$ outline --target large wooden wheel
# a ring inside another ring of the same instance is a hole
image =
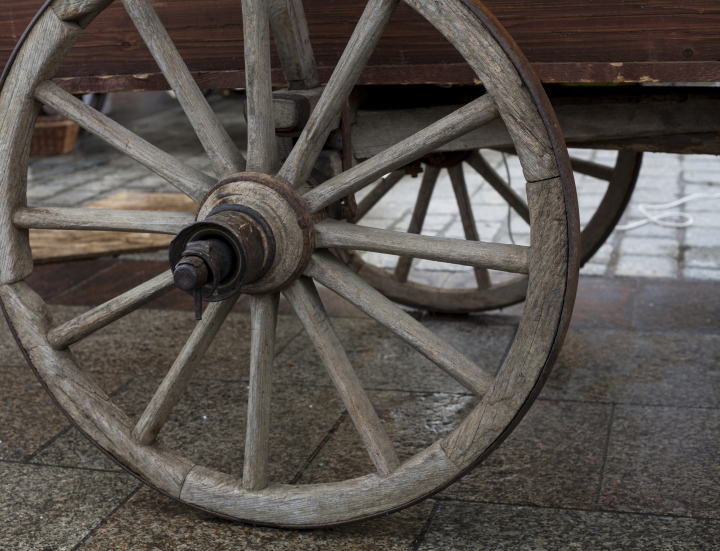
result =
[[[364,280],[392,300],[413,307],[444,313],[466,313],[506,307],[525,300],[528,277],[522,276],[493,282],[486,269],[478,268],[474,269],[475,287],[457,288],[439,286],[408,280],[414,258],[408,256],[400,257],[392,270],[366,262],[358,252],[342,250],[337,254]],[[526,200],[513,189],[505,176],[500,175],[480,151],[430,154],[423,164],[423,174],[407,231],[414,234],[421,233],[435,186],[442,170],[447,170],[451,181],[466,239],[476,241],[480,239],[462,165],[466,164],[481,176],[524,221],[529,223],[529,212]],[[598,250],[611,234],[627,206],[635,186],[642,160],[642,153],[620,150],[613,166],[578,158],[571,158],[573,170],[579,174],[589,176],[608,183],[603,197],[592,216],[582,227],[580,265],[584,265]],[[406,176],[405,170],[398,170],[382,178],[359,203],[354,221],[362,225],[364,217]]]
[[[217,173],[214,178],[188,167],[69,95],[50,80],[83,29],[110,3],[106,0],[55,0],[33,26],[13,63],[0,94],[0,190],[0,300],[15,336],[40,381],[80,431],[124,467],[151,486],[183,502],[234,519],[264,525],[295,527],[321,526],[353,521],[405,507],[450,484],[489,454],[510,432],[536,397],[561,347],[573,305],[578,273],[578,213],[570,163],[548,100],[516,47],[480,3],[461,0],[406,0],[456,47],[485,84],[488,93],[404,141],[311,190],[306,184],[327,136],[397,4],[397,0],[370,0],[323,94],[287,159],[280,164],[273,124],[269,53],[268,6],[277,43],[290,44],[280,52],[288,81],[318,86],[300,1],[243,0],[247,85],[248,152],[246,160],[219,124],[148,0],[124,0],[124,5],[180,101]],[[345,196],[499,116],[509,128],[526,177],[532,240],[530,247],[440,239],[369,228],[323,218],[324,209]],[[494,376],[389,301],[326,251],[326,247],[381,251],[529,275],[526,310],[506,359]],[[376,469],[359,478],[324,484],[290,485],[268,480],[268,457],[271,375],[279,292],[284,293],[314,343]],[[402,463],[333,330],[313,281],[329,287],[409,344],[478,397],[478,403],[449,434]],[[28,152],[34,120],[41,104],[48,105],[168,180],[200,205],[194,221],[183,214],[28,207],[26,200]],[[61,325],[54,325],[44,301],[23,281],[33,270],[28,228],[135,231],[175,234],[175,274],[169,271]],[[243,477],[229,475],[189,460],[182,449],[169,449],[156,438],[238,296],[237,290],[252,295],[251,363],[247,425]],[[175,284],[211,302],[140,419],[130,419],[93,381],[69,347],[172,289]]]

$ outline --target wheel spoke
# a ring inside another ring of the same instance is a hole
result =
[[[223,301],[210,303],[202,319],[197,325],[137,423],[132,433],[133,439],[141,445],[149,445],[153,443],[156,437],[183,393],[200,361],[217,334],[227,316],[235,304],[240,294]]]
[[[317,105],[291,153],[278,174],[278,178],[295,188],[302,186],[308,178],[319,154],[332,128],[332,123],[340,113],[351,91],[379,40],[397,5],[400,0],[370,0],[367,5]]]
[[[439,175],[440,169],[426,164],[426,166],[421,185],[407,232],[409,234],[420,234],[424,223],[432,194]],[[394,277],[398,282],[406,282],[412,265],[413,257],[409,256],[402,256],[398,260],[394,273]]]
[[[270,427],[271,370],[274,359],[274,350],[279,298],[279,293],[268,295],[257,295],[252,297],[251,312],[251,352],[248,409],[243,476],[243,487],[248,490],[260,490],[266,487],[268,482],[269,433]]]
[[[216,182],[215,179],[186,165],[92,108],[51,82],[47,81],[36,87],[35,96],[37,100],[54,109],[86,130],[140,163],[166,180],[195,201],[199,203]]]
[[[466,240],[471,241],[479,242],[480,239],[474,217],[466,182],[464,177],[462,163],[449,167],[448,171],[456,198],[458,205],[461,220]],[[474,270],[477,283],[479,289],[487,289],[491,284],[489,275],[486,269],[476,267]]]
[[[479,152],[475,151],[471,155],[467,160],[468,164],[480,174],[503,198],[523,219],[526,223],[530,223],[529,209],[526,202],[511,188],[509,184],[502,179],[497,173],[487,162]]]
[[[608,181],[612,178],[614,167],[608,166],[578,158],[571,157],[570,159],[573,171],[602,180]]]
[[[478,128],[500,116],[491,97],[487,94],[464,106],[422,130],[371,158],[333,178],[304,195],[304,199],[313,214],[337,200],[350,194],[375,181],[389,172],[393,171],[459,137]]]
[[[351,270],[328,253],[321,252],[314,254],[305,273],[341,296],[394,333],[460,383],[479,397],[487,393],[494,379],[478,365],[444,341],[365,282]]]
[[[274,125],[268,13],[266,0],[242,0],[244,49],[245,55],[246,85],[246,110],[248,133],[248,150],[247,171],[267,174],[274,173],[278,167],[278,151]]]
[[[520,274],[529,274],[529,247],[516,245],[417,235],[344,223],[329,218],[316,225],[316,247],[346,249],[376,252],[386,254],[402,255],[442,262],[491,269]]]
[[[300,278],[284,292],[314,344],[338,391],[379,474],[386,477],[400,465],[391,441],[387,435],[348,358],[328,318],[313,282],[306,278]]]
[[[85,208],[43,207],[25,207],[17,210],[13,216],[13,222],[16,227],[26,229],[88,230],[132,232],[155,233],[175,235],[184,227],[193,222],[196,214],[189,212],[135,211]]]
[[[58,350],[62,350],[99,330],[148,303],[172,291],[175,287],[172,272],[168,271],[131,290],[108,301],[101,305],[51,330],[47,335],[48,341],[52,347]]]
[[[301,0],[270,0],[268,6],[270,21],[275,42],[288,85],[289,90],[310,89],[319,86],[319,80],[312,48],[310,41],[308,28],[303,7]]]
[[[357,213],[353,221],[356,222],[363,218],[405,175],[405,170],[398,170],[391,173],[380,181],[357,206]]]
[[[217,118],[201,92],[151,4],[149,0],[123,0],[125,8],[151,53],[177,97],[210,159],[215,172],[220,179],[245,170],[245,160]]]

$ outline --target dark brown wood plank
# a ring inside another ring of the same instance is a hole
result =
[[[720,13],[720,3],[710,0],[628,0],[620,3],[615,0],[490,0],[485,2],[517,42],[544,82],[700,81],[720,79]],[[241,9],[237,0],[177,0],[171,3],[156,2],[157,11],[192,72],[207,86],[235,86],[244,81]],[[409,7],[401,3],[359,82],[368,83],[472,82],[474,77],[445,39]],[[85,79],[90,76],[115,75],[108,81],[124,89],[165,87],[156,66],[119,2],[115,3],[96,19],[65,62],[58,76]],[[322,80],[327,80],[329,69],[335,65],[366,3],[361,0],[304,0],[309,30]],[[15,44],[41,4],[41,0],[4,0],[0,9],[0,62],[3,66]],[[96,78],[64,84],[68,90],[111,88]],[[273,46],[274,81],[283,83],[279,61]]]

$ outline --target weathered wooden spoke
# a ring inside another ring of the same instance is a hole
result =
[[[305,273],[334,291],[393,332],[451,376],[466,388],[481,397],[486,394],[492,383],[492,377],[481,367],[441,339],[370,286],[348,268],[327,253],[315,253]]]
[[[613,175],[614,168],[610,166],[574,157],[570,157],[573,171],[581,174],[590,176],[601,180],[610,181]]]
[[[359,220],[365,216],[405,175],[405,170],[396,170],[385,177],[358,203],[355,221]]]
[[[333,202],[375,181],[384,175],[405,165],[435,150],[442,145],[486,124],[500,115],[491,95],[484,95],[417,133],[356,166],[329,180],[320,186],[313,189],[304,195],[305,201],[313,213],[318,211]]]
[[[175,288],[172,273],[168,271],[129,291],[49,331],[47,339],[51,346],[58,350],[64,349],[154,300],[170,292]]]
[[[359,76],[378,42],[397,5],[400,0],[370,0],[347,45],[317,105],[291,153],[278,174],[278,178],[294,188],[302,186],[310,175],[317,158],[332,128],[332,122],[338,116]]]
[[[132,232],[154,233],[175,235],[185,226],[194,221],[195,213],[187,212],[131,211],[102,209],[52,207],[27,207],[16,210],[13,216],[13,223],[17,228],[30,229],[89,230]]]
[[[481,241],[477,229],[463,172],[462,164],[458,164],[448,168],[449,174],[458,205],[461,220],[465,236],[468,241]],[[476,267],[474,270],[477,283],[479,289],[484,289],[490,286],[490,278],[486,269]]]
[[[189,383],[200,361],[217,334],[226,318],[238,299],[237,295],[224,301],[211,303],[207,309],[202,320],[197,325],[137,423],[132,432],[133,440],[142,445],[148,445],[152,443],[163,426]]]
[[[517,212],[526,223],[530,224],[529,211],[526,201],[517,194],[504,179],[503,180],[479,152],[474,151],[467,160],[468,164],[474,169],[496,190],[515,212]]]
[[[301,0],[270,0],[268,6],[270,21],[276,45],[288,86],[290,90],[309,89],[314,88],[320,85],[303,6]]]
[[[274,356],[275,338],[278,310],[279,294],[275,293],[270,295],[256,296],[252,298],[251,313],[251,348],[248,410],[243,475],[243,487],[248,490],[261,490],[268,485],[269,437],[271,407],[270,409],[272,378],[271,373]]]
[[[264,0],[242,0],[245,59],[246,81],[246,112],[248,131],[248,150],[247,171],[273,174],[278,168],[278,152],[273,115],[269,28],[268,17],[268,2]]]
[[[424,172],[423,177],[407,232],[409,234],[420,234],[425,220],[432,194],[440,172],[438,168],[434,167],[428,166]],[[413,257],[409,256],[401,256],[398,260],[394,273],[395,279],[400,282],[406,282],[412,265]]]
[[[370,457],[380,475],[387,476],[397,469],[399,462],[391,441],[387,435],[348,358],[328,318],[313,282],[305,278],[300,278],[285,291],[285,295],[295,311],[315,346],[352,419]]]
[[[524,246],[427,236],[344,223],[329,219],[316,224],[316,247],[366,251],[405,256],[474,267],[504,271],[510,273],[525,274],[529,273],[529,247]]]
[[[177,97],[210,159],[217,176],[221,179],[245,170],[246,164],[239,150],[218,120],[193,78],[149,0],[123,0],[125,8],[151,53]]]
[[[37,100],[54,109],[83,128],[148,168],[166,180],[195,201],[199,203],[210,188],[215,184],[216,180],[205,174],[184,164],[89,106],[49,81],[45,81],[37,87],[34,95]]]

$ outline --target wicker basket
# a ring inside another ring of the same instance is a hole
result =
[[[31,155],[57,155],[70,153],[74,148],[78,135],[79,128],[77,124],[60,116],[40,116],[37,120],[32,138],[31,147]]]

